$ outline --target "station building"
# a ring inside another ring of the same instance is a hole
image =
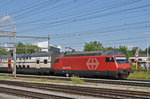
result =
[[[150,61],[146,61],[149,60],[147,58],[147,54],[142,54],[138,56],[138,66],[139,64],[142,68],[146,68],[146,65],[148,62],[150,67]],[[133,64],[131,65],[136,65],[136,57],[129,57],[129,61]],[[149,54],[149,56],[150,56],[150,55]]]

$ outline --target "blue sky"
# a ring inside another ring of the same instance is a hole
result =
[[[95,41],[99,41],[106,47],[110,46],[113,47],[117,47],[120,45],[126,45],[130,50],[133,46],[135,47],[139,47],[143,49],[146,48],[146,37],[145,33],[150,33],[150,0],[0,0],[0,20],[1,22],[5,15],[8,14],[11,18],[11,22],[6,25],[2,22],[0,24],[0,30],[9,30],[13,31],[14,22],[17,27],[17,36],[40,36],[44,37],[50,35],[51,39],[50,41],[51,45],[61,46],[64,50],[65,47],[71,47],[78,51],[82,51],[84,46],[85,42]],[[17,42],[31,43],[35,43],[35,39],[17,39]],[[13,39],[7,38],[0,38],[1,42],[13,41]],[[38,40],[39,42],[44,40]]]

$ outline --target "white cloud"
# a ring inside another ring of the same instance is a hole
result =
[[[48,41],[44,41],[42,42],[38,42],[33,44],[36,45],[39,47],[43,48],[47,48],[48,46]],[[60,51],[62,47],[60,46],[55,46],[53,47],[60,48]],[[42,51],[48,51],[48,49],[42,49]],[[54,45],[49,45],[52,46]]]
[[[7,14],[1,18],[0,21],[0,29],[2,30],[9,31],[13,30],[13,29],[16,24],[14,20]]]
[[[128,44],[127,48],[133,48],[135,46],[129,45]]]

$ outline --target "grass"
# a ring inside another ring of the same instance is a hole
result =
[[[0,76],[0,79],[12,79],[12,76],[11,76],[5,75],[7,76]]]
[[[76,76],[72,76],[71,79],[72,83],[75,84],[84,84],[84,81],[80,79],[80,78]]]
[[[26,81],[30,81],[39,82],[47,82],[49,80],[45,78],[36,79],[34,78],[29,78],[31,79],[27,79]]]
[[[18,80],[28,81],[33,82],[45,82],[58,83],[62,83],[71,84],[73,83],[69,81],[59,80],[51,80],[44,78],[29,78],[21,79],[23,78],[19,78],[15,79],[15,80],[19,79]],[[7,76],[0,76],[0,79],[13,79],[13,77],[11,76],[5,75]]]
[[[62,80],[51,80],[48,82],[55,83],[61,83],[72,84],[70,82]]]
[[[128,79],[150,79],[150,70],[146,72],[142,71],[137,72],[139,71],[137,71],[133,73],[131,73],[128,77]]]
[[[27,79],[26,81],[39,82],[47,82],[56,83],[60,83],[73,84],[84,84],[85,82],[78,77],[76,76],[72,76],[71,79],[71,83],[70,81],[68,82],[69,81],[59,80],[50,80],[43,78],[45,79],[42,78],[38,79],[36,78],[37,79],[33,78]]]
[[[148,88],[136,88],[134,89],[144,90],[148,90]]]
[[[63,80],[49,80],[45,78],[39,78],[41,79],[33,78],[29,78],[31,79],[26,79],[26,81],[39,82],[46,82],[57,83],[61,83],[72,84],[68,82]]]

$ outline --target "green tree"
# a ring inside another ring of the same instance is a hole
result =
[[[150,55],[150,45],[148,48],[148,52]],[[147,47],[145,50],[145,55],[147,52]]]
[[[150,61],[150,57],[148,57],[148,61]]]
[[[33,49],[29,49],[28,48],[27,53],[34,53],[36,49],[36,53],[37,51],[38,53],[42,51],[41,50],[38,46],[32,44],[28,44],[25,46],[30,48],[31,47]]]
[[[114,50],[114,48],[110,46],[111,47],[107,47],[106,50]]]
[[[124,54],[128,57],[132,56],[131,55],[127,49],[127,47],[125,46],[120,45],[119,48],[116,49]]]
[[[10,53],[10,52],[3,48],[0,48],[0,56],[3,55],[9,55]]]
[[[112,47],[108,47],[104,48],[104,47],[100,42],[94,41],[92,41],[88,43],[85,43],[84,47],[84,51],[93,51],[104,50],[102,51],[107,50],[105,51],[110,50],[114,50],[114,48]],[[127,50],[129,49],[125,46],[120,45],[119,48],[117,48],[115,49],[121,52],[127,56],[127,57],[131,57],[135,56],[135,53],[138,48],[139,50],[139,54],[146,54],[147,53],[147,49],[143,50],[137,47],[133,47],[131,50]],[[150,52],[150,46],[149,48],[149,54]]]
[[[84,47],[84,51],[95,51],[104,50],[104,49],[103,45],[99,42],[95,41],[91,41],[90,43],[85,43]]]
[[[18,54],[25,54],[26,52],[26,50],[24,49],[17,49],[16,52]],[[20,42],[17,44],[17,47],[26,47],[26,45]]]
[[[19,42],[17,46],[18,47],[17,51],[16,49],[17,54],[23,54],[30,53],[34,53],[36,49],[36,52],[40,52],[41,50],[38,46],[31,44],[24,44],[20,42]],[[27,48],[32,48],[30,49],[25,49]],[[20,47],[24,47],[22,48],[18,48]]]
[[[132,51],[133,54],[135,54],[135,53],[138,48],[139,47],[133,47],[131,51]]]
[[[144,51],[138,47],[133,47],[131,51],[129,51],[132,55],[131,54],[132,57],[135,56],[136,50],[139,49],[139,54],[146,54],[145,49]]]
[[[139,49],[138,47],[134,47],[130,50],[127,51],[130,53],[130,57],[133,57],[135,54],[137,49]],[[139,51],[140,51],[141,50],[139,50]]]
[[[139,54],[146,54],[146,51],[141,49],[139,49]]]

